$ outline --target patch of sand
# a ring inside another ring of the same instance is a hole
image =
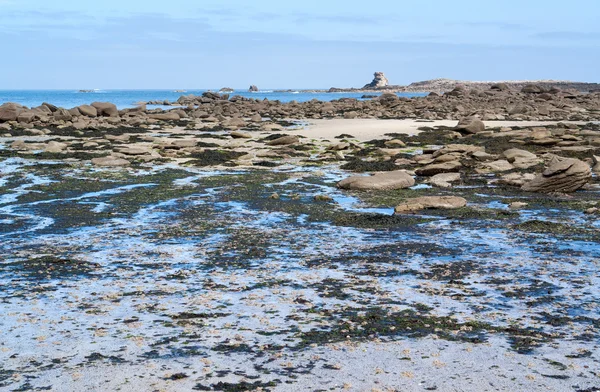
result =
[[[366,141],[381,138],[387,133],[400,133],[414,135],[419,133],[418,127],[431,127],[442,126],[453,127],[457,125],[458,121],[454,120],[446,120],[426,121],[410,119],[398,120],[358,119],[332,119],[330,120],[308,120],[308,124],[303,128],[296,131],[293,133],[312,139],[332,139],[342,134],[348,134],[361,141]],[[556,121],[486,121],[485,123],[487,128],[521,126],[542,126],[556,124]]]

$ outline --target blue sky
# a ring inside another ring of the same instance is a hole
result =
[[[316,88],[360,86],[370,81],[373,71],[383,71],[394,85],[441,77],[472,80],[541,79],[563,79],[600,82],[600,0],[458,0],[380,1],[326,0],[283,1],[279,0],[176,0],[172,1],[134,0],[75,1],[67,0],[0,0],[0,38],[2,53],[0,64],[0,89],[143,88],[217,88],[225,86],[244,88],[254,83],[262,88]]]

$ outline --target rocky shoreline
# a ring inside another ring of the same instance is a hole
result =
[[[461,390],[593,391],[600,378],[598,294],[600,187],[600,93],[587,94],[528,85],[517,91],[500,85],[486,89],[456,88],[446,94],[406,99],[388,93],[370,101],[342,99],[331,102],[282,103],[207,93],[200,97],[183,97],[173,110],[139,108],[118,110],[114,104],[97,102],[66,110],[47,103],[34,109],[7,103],[0,108],[0,233],[1,329],[7,337],[0,347],[0,388],[72,390],[310,390],[443,390],[451,378]]]

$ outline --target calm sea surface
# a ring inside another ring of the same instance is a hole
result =
[[[30,107],[38,106],[44,102],[48,102],[61,107],[69,108],[97,101],[105,101],[114,103],[120,108],[134,107],[137,103],[158,100],[167,100],[174,102],[182,95],[194,94],[199,95],[208,90],[186,90],[186,92],[177,92],[170,90],[98,90],[90,93],[73,90],[0,90],[0,104],[8,102],[15,102]],[[261,91],[253,93],[244,90],[240,90],[230,94],[259,99],[279,100],[283,102],[295,101],[302,102],[317,99],[321,101],[329,101],[342,98],[360,98],[366,93],[326,93],[318,92],[314,93],[297,91],[289,92]],[[425,93],[398,93],[399,96],[411,97],[418,96],[425,96]],[[375,93],[369,95],[380,95]]]

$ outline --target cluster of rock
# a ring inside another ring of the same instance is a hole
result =
[[[495,120],[547,120],[592,121],[600,119],[600,92],[585,94],[576,91],[555,89],[548,91],[536,85],[529,85],[518,92],[500,84],[491,86],[489,90],[470,89],[464,86],[460,86],[443,95],[433,93],[426,97],[404,98],[392,93],[385,93],[369,101],[347,98],[326,102],[314,100],[300,103],[294,101],[287,103],[276,101],[259,100],[213,93],[205,93],[201,96],[188,95],[180,97],[176,102],[148,102],[152,104],[170,104],[180,106],[201,107],[209,111],[216,110],[210,106],[234,106],[241,113],[248,116],[257,111],[264,116],[268,114],[281,118],[285,117],[303,119],[334,118],[338,117],[352,118],[413,119],[438,120],[456,120],[475,115],[484,121]]]

